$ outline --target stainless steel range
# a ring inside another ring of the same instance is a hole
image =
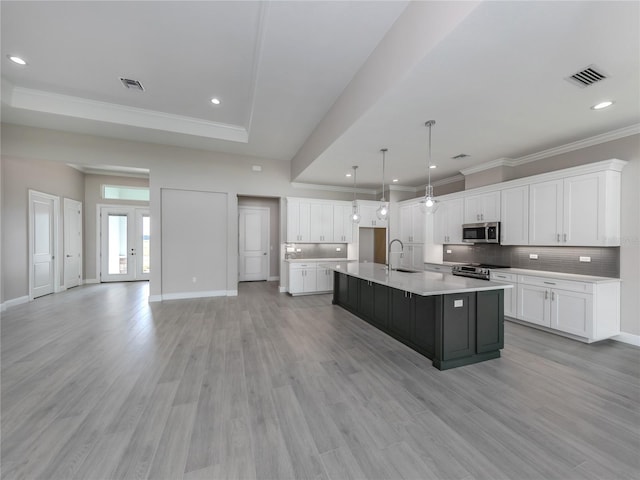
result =
[[[473,263],[466,265],[456,265],[452,267],[452,274],[455,275],[488,280],[490,279],[490,275],[491,269],[508,268],[504,266],[483,264],[477,264]]]

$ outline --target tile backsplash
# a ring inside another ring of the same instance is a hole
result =
[[[304,243],[287,243],[285,246],[285,258],[290,259],[330,258],[347,258],[347,244],[326,244]],[[287,252],[289,248],[294,248],[295,252]],[[339,247],[340,251],[336,251]]]
[[[543,247],[529,246],[506,246],[491,244],[477,244],[475,245],[443,245],[443,260],[452,262],[481,263],[527,269],[619,278],[620,274],[620,247],[555,247],[547,246]],[[591,262],[580,262],[579,257],[590,257]],[[537,255],[537,259],[530,259],[531,254]]]

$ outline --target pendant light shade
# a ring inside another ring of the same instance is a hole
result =
[[[382,153],[382,194],[381,203],[379,207],[376,212],[377,218],[384,221],[388,220],[389,212],[389,206],[386,201],[384,192],[385,186],[384,179],[385,181],[385,157],[388,150],[387,148],[383,148],[380,150]]]
[[[434,198],[433,191],[433,187],[431,184],[431,162],[432,158],[431,139],[431,134],[432,126],[435,125],[435,120],[430,120],[425,123],[425,125],[428,129],[428,159],[427,163],[428,181],[425,191],[425,196],[420,202],[420,207],[422,211],[428,214],[432,214],[435,213],[439,206],[439,202]]]
[[[353,166],[353,196],[352,211],[350,215],[350,219],[353,224],[359,224],[360,218],[359,210],[356,198],[356,173],[358,166]]]

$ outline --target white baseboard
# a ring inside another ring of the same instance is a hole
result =
[[[98,279],[94,278],[90,279],[85,279],[83,282],[83,284],[95,284],[100,283]]]
[[[63,292],[67,290],[67,287],[63,285],[58,287],[57,287],[54,292],[55,293],[59,293]]]
[[[640,347],[640,335],[636,335],[622,332],[618,335],[611,338],[614,340],[632,345]]]
[[[287,287],[281,286],[279,286],[279,293],[287,293],[288,290]]]
[[[21,296],[23,297],[18,297],[14,299],[7,300],[3,303],[0,305],[0,309],[1,311],[5,311],[9,308],[22,304],[27,303],[30,301],[29,296]]]
[[[173,293],[157,295],[151,295],[147,298],[149,302],[155,302],[169,300],[189,299],[213,297],[228,296],[238,296],[238,290],[229,290],[227,291],[221,290],[219,291],[207,291],[185,292]]]
[[[267,280],[270,281],[277,281],[281,278],[278,276],[269,276]]]

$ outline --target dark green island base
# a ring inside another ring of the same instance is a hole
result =
[[[444,370],[500,357],[500,351],[504,346],[504,322],[503,303],[504,293],[503,289],[483,291],[422,296],[338,272],[334,272],[334,286],[333,303],[340,306],[430,359],[434,367]]]

